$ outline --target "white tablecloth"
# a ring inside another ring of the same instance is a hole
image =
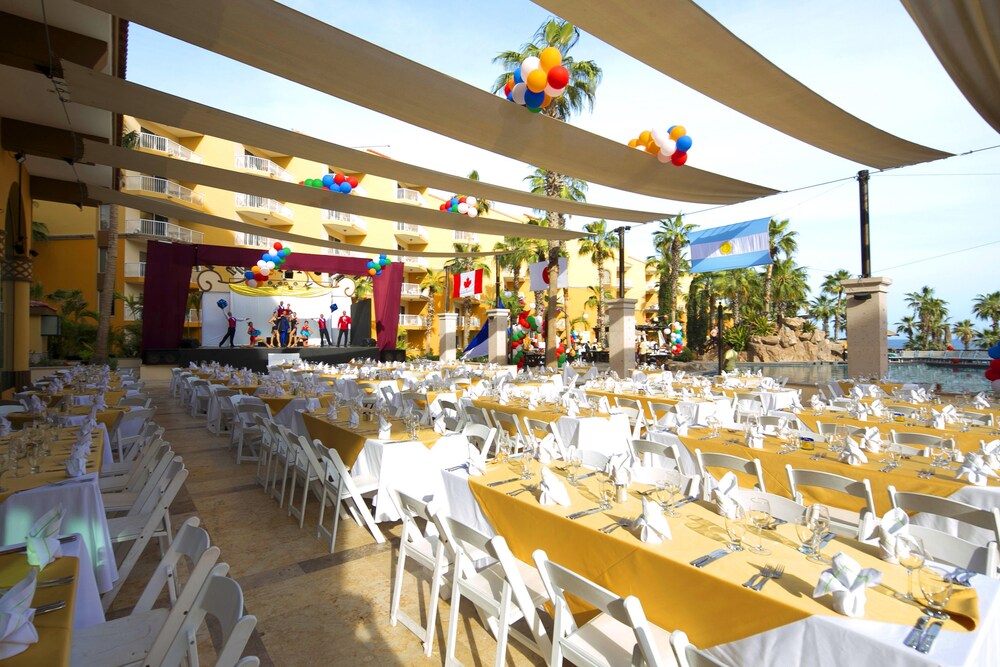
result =
[[[753,393],[761,402],[766,413],[772,410],[788,410],[794,405],[797,392],[791,389],[779,389],[781,390],[758,391]]]
[[[555,423],[555,428],[565,446],[597,451],[608,456],[630,451],[629,444],[631,436],[631,428],[627,416],[623,414],[615,414],[608,417],[560,417]]]
[[[291,399],[278,413],[273,416],[273,422],[284,426],[294,431],[296,431],[301,420],[296,418],[297,411],[305,410],[310,411],[316,410],[321,406],[318,398],[313,397],[307,398],[301,397]]]
[[[65,510],[62,529],[65,534],[79,533],[87,546],[98,590],[102,593],[110,590],[118,575],[103,503],[96,474],[92,473],[76,479],[12,494],[0,506],[0,544],[20,543],[24,541],[28,531],[35,521],[61,502]]]
[[[733,420],[733,413],[732,402],[728,399],[705,399],[703,400],[681,400],[676,405],[677,414],[686,417],[689,425],[697,425],[704,426],[710,416],[715,415],[720,419],[723,425],[731,424]]]

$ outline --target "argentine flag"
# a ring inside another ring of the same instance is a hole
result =
[[[691,263],[690,273],[701,273],[721,271],[770,264],[771,260],[769,249],[769,217],[695,232],[689,235]]]
[[[489,323],[485,322],[477,334],[466,347],[462,356],[462,360],[489,355],[488,349]]]

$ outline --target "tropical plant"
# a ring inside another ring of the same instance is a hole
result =
[[[843,300],[844,290],[841,284],[842,281],[849,280],[852,274],[847,269],[840,269],[833,273],[825,276],[821,288],[822,292],[829,294],[836,297],[836,309],[834,314],[833,339],[838,340],[838,327],[842,320],[845,314],[844,302]]]
[[[681,214],[674,218],[660,221],[658,229],[653,236],[653,242],[661,257],[661,261],[657,267],[660,273],[659,278],[658,300],[659,312],[669,322],[676,322],[677,298],[677,287],[682,271],[687,268],[687,261],[682,254],[689,241],[689,234],[695,229],[694,225],[684,223]]]
[[[49,229],[46,223],[38,221],[32,221],[31,225],[32,239],[32,243],[44,242],[49,240]]]
[[[962,343],[965,350],[969,350],[972,342],[976,335],[973,322],[969,318],[955,323],[952,328],[953,333],[957,336]]]
[[[351,297],[353,304],[371,298],[373,293],[373,285],[371,276],[355,279],[355,287],[354,292]]]
[[[521,237],[504,236],[502,241],[495,243],[493,250],[500,254],[499,261],[501,269],[508,270],[512,274],[514,291],[518,291],[522,280],[522,271],[525,265],[537,259],[537,244],[535,240]]]
[[[973,312],[978,319],[987,320],[991,321],[991,327],[994,331],[1000,329],[1000,291],[995,291],[990,293],[977,295],[973,301]]]
[[[733,269],[735,270],[723,271],[715,274],[716,290],[722,297],[728,300],[732,314],[734,324],[740,324],[742,320],[741,316],[743,308],[749,306],[757,293],[755,284],[758,280],[757,274],[749,269]]]
[[[619,247],[619,238],[615,232],[607,229],[607,224],[605,220],[598,220],[584,225],[584,231],[589,234],[580,241],[578,254],[582,257],[588,257],[592,263],[596,265],[600,283],[603,279],[605,262],[614,259],[615,252]],[[607,339],[604,326],[606,318],[606,307],[605,286],[601,284],[601,289],[596,290],[597,327],[599,334],[599,340],[603,346],[607,347]]]
[[[907,338],[908,342],[914,338],[918,329],[919,324],[916,318],[912,316],[904,316],[896,325],[897,335],[903,336]]]
[[[914,349],[940,349],[945,346],[946,336],[945,328],[948,312],[947,304],[941,299],[935,296],[933,288],[925,286],[916,292],[910,292],[905,295],[907,305],[913,310],[918,322],[918,335],[911,341]]]
[[[691,281],[686,302],[686,333],[687,347],[693,348],[698,354],[703,354],[710,344],[709,333],[714,325],[715,296],[711,274],[699,273]]]
[[[774,319],[781,325],[785,317],[795,316],[799,311],[807,306],[807,298],[809,290],[807,273],[805,268],[797,266],[791,257],[787,257],[778,261],[768,267],[772,272],[772,281],[770,295],[773,300],[773,311]],[[765,317],[768,317],[765,305]],[[765,297],[769,294],[766,290]]]
[[[748,324],[742,323],[734,326],[726,330],[723,335],[723,340],[727,343],[732,346],[735,351],[742,352],[746,350],[753,335],[751,328]]]
[[[60,289],[46,296],[55,303],[60,325],[60,334],[54,342],[53,356],[61,358],[81,358],[91,355],[97,332],[95,323],[98,319],[97,313],[90,309],[82,291],[78,289]]]
[[[797,249],[796,232],[789,230],[789,219],[778,221],[772,218],[769,222],[768,230],[769,244],[769,251],[771,262],[766,268],[763,289],[764,313],[769,319],[772,315],[772,304],[774,299],[772,291],[772,286],[774,265],[779,261],[779,257],[783,255],[786,260],[791,258],[793,254]]]
[[[425,275],[420,284],[421,291],[425,292],[428,298],[427,315],[425,319],[425,353],[431,354],[431,346],[432,330],[435,313],[436,296],[444,291],[444,275],[439,271],[428,268]]]
[[[484,198],[477,198],[476,208],[478,215],[485,215],[489,213],[494,203],[489,200]],[[473,169],[468,175],[468,179],[476,181],[480,181],[480,176],[477,170]]]

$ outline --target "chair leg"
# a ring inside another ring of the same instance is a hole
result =
[[[405,568],[405,546],[401,541],[399,554],[397,561],[395,576],[393,584],[390,607],[390,625],[394,627],[397,626],[399,610],[402,585],[402,579]]]
[[[509,632],[510,628],[508,615],[510,610],[510,586],[505,585],[503,594],[501,597],[501,608],[499,617],[497,623],[497,648],[495,660],[495,667],[503,667],[505,662],[509,638]]]
[[[442,574],[440,561],[434,569],[429,598],[429,606],[427,616],[427,624],[423,638],[424,652],[425,656],[430,657],[433,651],[433,637],[436,624],[438,608],[438,598],[440,594]]]
[[[455,656],[455,651],[457,639],[459,620],[459,609],[461,597],[459,590],[459,586],[453,581],[449,615],[449,623],[446,641],[445,658],[445,663],[446,667],[459,667],[461,664]]]

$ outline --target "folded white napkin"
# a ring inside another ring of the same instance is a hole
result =
[[[541,470],[541,480],[539,486],[540,494],[539,499],[539,503],[543,505],[551,505],[556,504],[564,506],[570,505],[570,499],[567,491],[565,487],[555,474],[544,466]]]
[[[954,405],[950,404],[946,404],[941,411],[942,416],[945,418],[946,423],[952,424],[957,422],[959,418],[958,412]]]
[[[861,439],[860,445],[862,449],[874,453],[878,453],[882,450],[883,444],[881,435],[878,427],[867,427],[864,432]]]
[[[868,407],[863,403],[856,401],[848,412],[850,416],[859,421],[866,422],[869,412]]]
[[[360,418],[358,413],[356,409],[351,408],[349,412],[349,424],[350,428],[354,429],[358,428],[360,422]]]
[[[642,501],[642,513],[635,520],[632,525],[632,529],[642,542],[657,544],[673,538],[666,518],[659,503],[644,497]]]
[[[559,449],[555,439],[554,435],[550,433],[544,436],[538,443],[536,450],[536,458],[543,464],[547,464],[561,457],[562,453]]]
[[[881,400],[876,398],[869,406],[869,411],[874,417],[881,418],[885,416],[886,410],[884,405]]]
[[[478,398],[482,396],[484,389],[484,383],[482,381],[468,388],[464,393],[465,396],[471,399]]]
[[[433,429],[435,433],[440,434],[444,434],[447,430],[444,417],[443,415],[442,415],[433,420]]]
[[[810,397],[810,407],[815,410],[821,409],[825,407],[824,403],[817,393]]]
[[[973,401],[974,407],[978,409],[989,409],[991,405],[984,392],[979,392],[975,397]]]
[[[45,406],[41,399],[37,394],[32,394],[29,399],[29,411],[34,414],[44,412]]]
[[[538,407],[538,396],[533,393],[527,398],[527,408],[530,410],[536,410]]]
[[[97,395],[94,401],[94,408],[97,410],[106,410],[108,406],[106,400],[104,392]]]
[[[848,435],[845,441],[844,448],[840,454],[839,460],[852,466],[867,463],[868,459],[858,442]]]
[[[916,403],[921,403],[925,401],[925,396],[923,390],[918,388],[910,390],[910,396],[911,402]]]
[[[600,396],[598,403],[598,411],[608,414],[612,413],[611,412],[611,408],[607,396]]]
[[[31,607],[37,580],[37,570],[32,569],[25,578],[16,584],[0,598],[0,660],[14,656],[24,651],[32,644],[38,642],[39,638],[33,623],[34,611]]]
[[[760,426],[753,426],[745,432],[745,442],[746,446],[752,449],[763,449],[764,445],[764,433]]]
[[[867,393],[863,387],[859,385],[856,385],[851,388],[850,395],[854,399],[859,401],[866,397]]]
[[[866,601],[866,588],[880,584],[882,572],[873,568],[862,569],[859,563],[842,552],[832,557],[832,568],[823,571],[812,595],[815,599],[832,593],[834,610],[850,617],[863,617]]]
[[[931,425],[932,428],[941,430],[946,428],[947,423],[945,415],[935,410],[932,410],[932,414]]]
[[[978,486],[985,486],[991,477],[995,477],[994,471],[988,464],[982,455],[976,452],[968,454],[956,473],[956,479],[966,478],[969,483]]]
[[[385,416],[379,416],[379,424],[378,439],[383,440],[387,440],[391,438],[391,423]]]
[[[58,536],[63,518],[63,505],[59,503],[33,523],[28,532],[26,539],[27,556],[28,564],[42,570],[55,559],[62,555],[61,545]]]
[[[614,470],[626,467],[630,464],[630,455],[624,452],[621,452],[610,456],[604,472],[609,475],[614,475]]]
[[[485,456],[477,447],[470,443],[469,446],[469,453],[467,461],[468,472],[470,476],[481,476],[485,474],[486,470],[486,460]]]
[[[578,417],[580,413],[579,405],[576,401],[569,397],[566,402],[566,408],[568,417]]]
[[[711,487],[711,496],[718,506],[720,513],[724,516],[729,517],[734,515],[739,504],[737,499],[738,489],[738,481],[734,472],[730,471],[724,474],[722,478],[713,484],[714,478],[712,480],[706,479],[705,484],[706,491]]]
[[[337,420],[337,410],[332,400],[327,406],[326,414],[326,418],[331,421]]]
[[[0,416],[0,436],[6,436],[10,435],[12,429],[11,424],[9,420],[6,416]]]
[[[65,463],[66,472],[69,477],[79,477],[86,474],[86,457],[83,455],[75,455],[72,453]]]
[[[882,388],[875,384],[868,385],[868,393],[870,397],[876,398],[883,394]]]
[[[981,449],[980,453],[987,465],[995,469],[1000,467],[1000,439],[996,439],[989,442],[980,440]]]

